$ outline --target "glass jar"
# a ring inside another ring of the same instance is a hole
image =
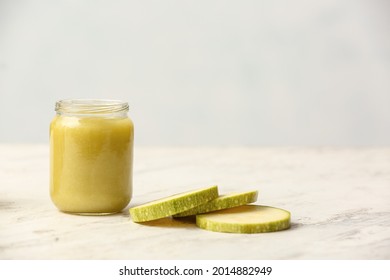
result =
[[[105,215],[119,212],[127,206],[130,201],[132,193],[133,133],[133,124],[127,115],[128,109],[128,103],[114,100],[63,100],[57,102],[55,107],[56,115],[50,125],[50,195],[53,202],[59,210],[70,213],[88,215]]]

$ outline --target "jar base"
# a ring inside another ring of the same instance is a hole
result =
[[[62,212],[67,214],[83,216],[103,216],[114,215],[119,213],[122,211],[110,212],[106,212],[102,213],[96,212],[72,212],[59,210]]]

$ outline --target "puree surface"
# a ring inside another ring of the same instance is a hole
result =
[[[133,127],[132,121],[128,118],[78,117],[56,115],[51,123],[50,128],[50,193],[52,201],[62,211],[83,214],[106,214],[118,212],[127,206],[132,196]]]

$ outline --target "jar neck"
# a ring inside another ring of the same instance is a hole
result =
[[[55,109],[57,115],[75,116],[84,117],[126,117],[129,109],[128,103],[116,100],[101,100],[79,99],[69,99],[67,100],[61,100],[56,102]]]

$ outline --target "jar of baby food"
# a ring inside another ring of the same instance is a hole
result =
[[[56,115],[50,124],[50,195],[53,202],[60,211],[71,213],[89,215],[105,215],[119,212],[127,206],[132,196],[133,131],[133,124],[128,115],[128,103],[114,100],[63,100],[57,102],[55,107]]]

